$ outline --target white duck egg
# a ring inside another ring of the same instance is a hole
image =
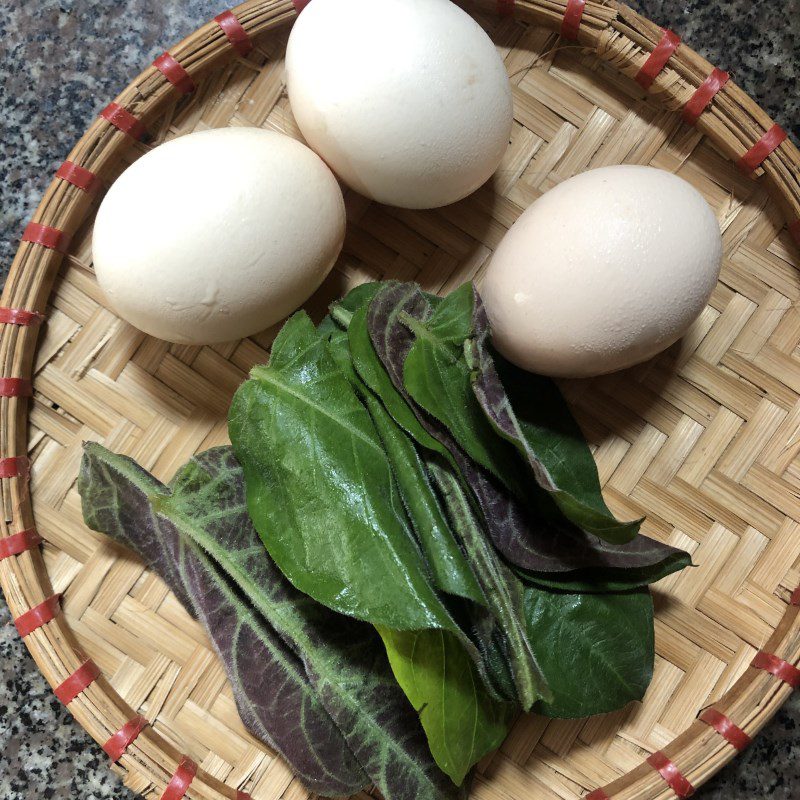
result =
[[[163,144],[136,161],[114,183],[100,206],[94,226],[92,248],[96,277],[112,309],[125,320],[150,335],[177,343],[202,344],[236,340],[269,327],[296,309],[321,285],[344,245],[345,211],[341,190],[332,172],[312,150],[287,136],[255,128],[228,128],[194,133]]]
[[[315,0],[304,9],[291,31],[286,56],[287,87],[293,113],[307,142],[351,188],[382,203],[409,208],[431,208],[453,203],[474,191],[495,172],[507,148],[513,119],[511,90],[504,65],[493,44],[478,23],[449,0]]]
[[[722,244],[719,226],[713,210],[693,186],[671,173],[645,166],[623,165],[595,169],[566,180],[543,195],[526,210],[508,232],[494,254],[481,288],[497,349],[512,362],[530,371],[557,377],[585,377],[617,371],[650,358],[679,339],[704,308],[716,284],[721,266]]]

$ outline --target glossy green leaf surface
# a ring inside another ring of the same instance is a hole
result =
[[[552,693],[551,701],[542,703],[538,710],[547,716],[573,718],[605,713],[622,707],[632,700],[641,700],[652,678],[654,659],[653,603],[648,589],[612,594],[571,594],[525,586],[525,606],[530,638]]]
[[[300,312],[288,321],[275,341],[269,366],[254,368],[251,378],[237,391],[229,414],[229,430],[234,449],[244,470],[249,514],[270,554],[293,585],[328,607],[354,617],[400,630],[418,630],[437,627],[459,632],[431,585],[426,566],[406,521],[402,501],[393,478],[389,461],[370,417],[347,378],[337,366],[326,344],[306,315]]]
[[[486,691],[473,663],[457,640],[449,633],[439,630],[411,632],[379,628],[394,673],[418,713],[436,762],[455,784],[461,784],[469,771],[483,756],[501,746],[515,713],[513,705],[496,700]]]

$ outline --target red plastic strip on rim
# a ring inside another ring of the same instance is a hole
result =
[[[644,89],[649,89],[657,76],[664,68],[672,55],[678,47],[681,41],[680,36],[666,29],[661,39],[635,77],[636,82]]]
[[[602,789],[597,789],[592,792],[584,797],[584,800],[611,800],[608,794]]]
[[[515,12],[515,6],[516,0],[497,0],[497,12],[500,17],[513,17]]]
[[[789,224],[788,229],[790,234],[797,244],[800,246],[800,219],[799,219]]]
[[[242,791],[237,791],[237,800],[252,800],[252,799],[250,795]]]
[[[29,475],[30,467],[30,461],[25,455],[18,457],[10,457],[0,459],[0,478],[25,478]]]
[[[790,601],[791,605],[800,606],[800,587],[796,588],[791,596]]]
[[[0,307],[0,324],[13,324],[23,326],[29,326],[36,325],[44,320],[44,315],[38,312],[21,309],[4,307]]]
[[[139,715],[128,722],[118,731],[110,737],[106,743],[102,746],[107,755],[115,762],[118,761],[143,730],[149,723],[143,716]]]
[[[682,118],[687,124],[694,126],[702,114],[710,104],[713,98],[728,81],[730,77],[729,73],[715,68],[706,80],[698,88],[684,106],[682,113]]]
[[[673,791],[680,798],[687,798],[691,796],[695,790],[691,783],[682,775],[676,765],[661,751],[657,751],[647,758],[647,763],[658,772]]]
[[[49,598],[18,617],[15,621],[15,625],[20,636],[24,638],[56,617],[60,610],[60,594],[55,594]]]
[[[220,27],[231,44],[238,53],[243,56],[247,55],[253,48],[253,43],[246,31],[236,16],[229,10],[218,15],[215,20]]]
[[[758,669],[764,670],[795,689],[800,688],[800,669],[786,661],[773,654],[760,651],[753,660],[752,666]]]
[[[60,230],[49,226],[34,222],[30,222],[23,233],[22,241],[41,245],[49,249],[63,253],[69,248],[70,237]]]
[[[0,539],[0,561],[33,549],[41,543],[43,539],[33,527],[19,532],[10,536]]]
[[[90,659],[80,667],[71,675],[60,684],[55,690],[55,695],[62,704],[66,706],[77,697],[100,676],[101,671]]]
[[[293,0],[293,4],[298,14],[299,15],[310,2],[312,0]]]
[[[97,175],[89,170],[69,161],[64,161],[56,173],[56,177],[63,180],[80,189],[88,193],[92,193],[100,188],[101,183]]]
[[[32,395],[32,384],[29,379],[19,378],[0,378],[0,397],[28,397]]]
[[[173,56],[167,52],[165,52],[154,60],[153,64],[164,76],[172,85],[176,87],[181,94],[188,94],[194,91],[196,87],[194,82],[189,74]]]
[[[183,756],[160,800],[181,800],[185,797],[186,793],[196,774],[198,769],[197,764],[187,757]]]
[[[776,150],[779,145],[787,138],[787,134],[779,125],[775,124],[761,137],[761,139],[742,156],[737,163],[737,167],[746,174],[750,174],[763,164],[767,157]]]
[[[560,31],[562,38],[569,40],[577,40],[579,29],[585,7],[586,0],[568,0]]]
[[[145,128],[142,122],[129,111],[116,103],[112,102],[101,112],[100,116],[119,130],[137,140],[142,139],[145,133]]]
[[[752,742],[751,737],[743,730],[730,720],[730,718],[713,708],[708,708],[700,715],[699,719],[711,727],[731,744],[736,750],[741,751],[747,748]]]

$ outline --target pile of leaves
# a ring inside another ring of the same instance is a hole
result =
[[[256,367],[234,397],[228,422],[233,448],[218,448],[194,457],[166,487],[130,460],[88,443],[79,481],[86,524],[129,545],[157,570],[205,626],[226,668],[243,721],[252,732],[282,754],[312,791],[325,795],[351,794],[373,783],[388,800],[455,797],[465,792],[472,765],[501,744],[518,712],[532,710],[554,717],[581,717],[614,710],[642,697],[653,675],[653,605],[647,585],[690,564],[689,554],[639,534],[639,522],[618,522],[603,501],[593,456],[554,383],[511,366],[491,349],[489,325],[480,298],[470,283],[441,300],[408,283],[385,282],[355,288],[316,328],[304,311],[294,315],[277,335],[268,365]]]

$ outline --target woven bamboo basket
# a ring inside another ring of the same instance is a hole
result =
[[[696,186],[719,215],[725,250],[722,277],[706,309],[682,341],[653,361],[617,375],[563,387],[592,444],[610,507],[625,519],[646,515],[645,533],[691,551],[697,566],[656,585],[656,675],[644,701],[605,716],[566,722],[524,715],[499,751],[480,765],[473,792],[480,799],[609,797],[618,800],[685,796],[735,756],[736,731],[755,736],[798,683],[800,652],[800,259],[791,238],[800,239],[800,152],[744,92],[729,81],[691,127],[679,113],[713,73],[711,64],[623,5],[586,2],[575,39],[575,0],[486,0],[470,8],[500,48],[513,86],[516,116],[510,146],[496,177],[472,197],[439,211],[413,212],[381,207],[351,193],[347,197],[349,226],[345,249],[330,279],[308,304],[314,315],[353,284],[386,276],[419,281],[426,290],[444,292],[480,275],[501,237],[526,206],[555,184],[588,168],[617,163],[649,164],[678,174]],[[83,526],[75,483],[83,440],[99,440],[167,479],[193,453],[226,441],[226,409],[249,367],[266,359],[274,330],[220,347],[175,346],[144,336],[107,309],[90,267],[91,225],[99,194],[130,162],[158,143],[194,130],[226,126],[261,126],[299,137],[284,90],[282,57],[290,25],[304,1],[251,0],[200,29],[135,79],[80,140],[46,193],[15,257],[1,306],[39,314],[0,311],[0,375],[21,380],[1,381],[0,421],[3,509],[0,582],[38,666],[82,726],[111,754],[130,789],[153,798],[191,776],[184,754],[200,766],[185,796],[216,800],[249,794],[254,800],[303,799],[308,793],[282,761],[243,729],[221,667],[202,631],[160,581],[128,552]],[[646,73],[656,75],[647,92],[638,84]]]

